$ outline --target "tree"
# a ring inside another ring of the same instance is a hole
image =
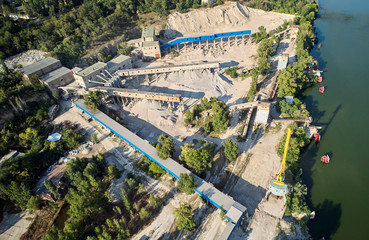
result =
[[[156,145],[156,149],[159,157],[163,159],[166,159],[172,156],[174,150],[174,146],[173,139],[170,137],[164,134],[161,134],[158,139],[159,144]]]
[[[44,182],[44,186],[52,193],[55,198],[55,199],[59,199],[60,198],[60,194],[57,188],[52,182],[51,180],[47,179]]]
[[[18,184],[20,183],[13,181],[7,186],[2,185],[4,184],[0,184],[0,189],[15,206],[21,208],[22,210],[26,209],[27,205],[28,202],[31,197],[31,191],[29,187],[23,183]]]
[[[191,124],[194,120],[194,116],[193,112],[189,111],[191,110],[187,110],[183,113],[185,114],[185,118],[184,121],[185,125],[187,125]]]
[[[177,218],[177,226],[178,230],[182,230],[183,229],[187,232],[193,232],[195,229],[196,224],[194,220],[193,219],[193,215],[191,211],[191,206],[183,204],[181,204],[179,208],[178,208],[173,212],[176,214]]]
[[[139,213],[140,219],[143,220],[148,219],[151,215],[152,214],[151,211],[145,208],[141,208],[140,212]]]
[[[184,146],[181,146],[181,153],[180,158],[179,156],[180,161],[184,161],[188,166],[195,170],[196,173],[202,173],[207,170],[208,167],[211,167],[212,163],[213,153],[213,149],[208,145],[202,147],[198,149],[194,149],[190,147],[190,145],[186,143]]]
[[[189,195],[193,193],[196,188],[195,179],[194,177],[186,174],[181,173],[180,175],[180,179],[177,184],[177,187],[180,191],[185,193]]]
[[[161,204],[161,199],[158,197],[156,197],[152,194],[150,194],[149,201],[151,206],[156,208],[157,207]]]
[[[96,134],[91,134],[91,141],[95,144],[99,143],[99,140]]]
[[[32,210],[30,211],[38,210],[40,207],[41,203],[41,199],[37,196],[31,196],[27,203],[27,209]]]
[[[111,164],[113,165],[109,165],[108,168],[108,173],[109,177],[112,177],[117,179],[121,177],[121,173],[118,168],[117,168],[115,164]]]
[[[149,167],[149,175],[155,177],[153,178],[158,179],[166,173],[166,171],[156,163],[152,161]]]
[[[236,159],[239,153],[238,147],[236,143],[231,139],[227,139],[223,145],[224,149],[224,151],[226,158],[230,161],[232,161]]]
[[[96,110],[100,105],[101,101],[101,97],[102,93],[99,91],[88,91],[88,93],[84,95],[84,99],[87,105],[93,109]]]
[[[38,136],[38,131],[35,129],[31,128],[27,128],[25,132],[19,134],[19,141],[20,145],[24,146],[25,147],[29,147],[32,143]]]
[[[222,110],[215,114],[212,125],[215,132],[222,132],[226,130],[228,126],[229,122],[229,117],[226,111],[224,110]]]

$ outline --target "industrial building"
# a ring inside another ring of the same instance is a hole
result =
[[[74,78],[73,74],[71,70],[65,67],[60,67],[53,71],[47,73],[41,76],[40,79],[49,89],[54,90],[58,88],[59,86],[63,86],[72,82],[73,82]]]
[[[130,68],[132,68],[132,59],[128,56],[123,55],[119,55],[119,56],[113,59],[106,63],[98,62],[82,70],[79,68],[74,68],[73,70],[76,81],[79,85],[85,88],[89,88],[90,87],[95,86],[94,82],[100,83],[102,80],[106,81],[111,78],[111,74],[119,70]]]
[[[108,68],[106,63],[100,62],[98,62],[82,70],[75,73],[74,76],[76,80],[77,83],[81,86],[85,88],[87,88],[93,85],[93,84],[90,83],[90,81],[96,81],[98,77],[97,76],[102,73],[106,70],[106,72]]]
[[[132,60],[129,56],[121,55],[117,56],[119,57],[114,58],[108,62],[107,61],[107,66],[109,70],[110,73],[113,73],[117,71],[117,70],[128,69],[132,68]]]
[[[28,79],[35,75],[39,76],[41,82],[45,85],[51,90],[54,90],[61,86],[67,85],[75,79],[71,70],[67,68],[62,66],[61,62],[57,59],[50,57],[48,57],[22,68],[20,71],[24,77]]]
[[[27,66],[23,67],[20,71],[24,76],[25,78],[29,78],[35,75],[41,76],[58,68],[62,66],[61,62],[57,59],[50,57],[48,57],[41,60]]]
[[[160,58],[161,56],[161,52],[160,48],[159,43],[158,41],[147,41],[142,43],[142,47],[143,57],[147,59],[148,58]]]
[[[142,32],[142,37],[141,35],[142,42],[153,41],[157,40],[155,38],[155,30],[153,26],[147,26],[149,27],[144,27],[143,31]]]

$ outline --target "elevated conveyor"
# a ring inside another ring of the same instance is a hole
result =
[[[182,71],[186,71],[202,69],[215,69],[213,68],[219,69],[220,65],[220,62],[207,62],[205,63],[192,64],[180,65],[165,66],[157,67],[150,67],[146,68],[130,69],[119,70],[115,73],[121,76],[133,76],[146,75],[157,74],[175,72]]]
[[[241,220],[243,215],[247,209],[245,207],[217,189],[213,186],[194,174],[171,158],[164,160],[159,157],[155,148],[146,141],[142,139],[115,121],[105,114],[98,110],[92,110],[85,105],[84,100],[79,100],[74,103],[74,105],[89,115],[98,122],[145,155],[155,162],[172,175],[178,179],[181,173],[188,174],[194,177],[197,187],[196,192],[213,204],[218,208],[222,207],[227,213],[226,215],[228,220],[232,223],[233,229]]]
[[[142,91],[134,89],[117,88],[111,87],[100,86],[98,87],[93,87],[88,89],[94,91],[99,91],[105,94],[113,96],[132,98],[144,99],[161,101],[165,101],[179,103],[183,100],[180,94],[168,94],[164,93],[152,92]]]

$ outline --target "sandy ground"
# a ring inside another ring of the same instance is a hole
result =
[[[267,30],[267,31],[275,29],[282,24],[284,20],[289,20],[295,17],[292,15],[269,12],[261,10],[249,8],[238,3],[226,3],[226,4],[212,8],[195,10],[187,13],[174,13],[169,16],[167,25],[166,26],[166,36],[169,38],[173,38],[177,36],[194,36],[198,34],[210,34],[234,31],[249,30],[253,33],[257,32],[259,26],[264,26]]]
[[[43,52],[39,50],[29,50],[24,52],[23,52],[5,59],[5,64],[6,64],[8,68],[10,68],[14,69],[18,63],[19,64],[23,66],[21,67],[24,67],[40,60],[41,60],[46,57],[47,52]]]
[[[34,215],[27,212],[20,212],[22,213],[10,214],[4,213],[4,217],[0,224],[0,240],[18,240],[27,230],[28,226],[32,223],[34,216]]]

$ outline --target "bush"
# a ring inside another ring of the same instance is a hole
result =
[[[195,188],[196,190],[195,178],[192,176],[185,174],[181,173],[180,175],[180,179],[177,184],[177,187],[180,191],[185,193],[189,195],[194,193]]]
[[[151,215],[152,214],[151,211],[145,208],[141,208],[140,212],[139,213],[140,219],[143,220],[148,219]]]
[[[96,134],[91,134],[91,141],[95,144],[99,143],[99,140]]]
[[[32,197],[28,200],[27,205],[27,209],[31,210],[32,211],[40,209],[41,201],[41,199],[37,196],[30,196]]]
[[[158,139],[159,144],[156,145],[156,149],[159,157],[165,160],[166,159],[172,157],[173,152],[174,150],[174,146],[173,139],[170,137],[162,133]]]
[[[193,215],[191,210],[191,206],[187,205],[181,204],[179,208],[178,208],[173,212],[176,214],[177,218],[177,226],[178,230],[182,230],[183,229],[187,232],[193,232],[195,229],[196,224],[194,220],[193,219]]]
[[[233,68],[229,68],[225,70],[225,73],[231,77],[232,78],[237,78],[238,76],[237,70],[240,68],[236,67],[231,67]]]
[[[121,177],[121,173],[118,168],[117,168],[115,164],[111,164],[113,165],[109,165],[108,168],[108,173],[109,177],[112,177],[118,179]]]
[[[236,143],[231,139],[227,139],[223,145],[224,149],[224,151],[226,158],[230,161],[232,161],[236,159],[239,153],[238,147]]]

